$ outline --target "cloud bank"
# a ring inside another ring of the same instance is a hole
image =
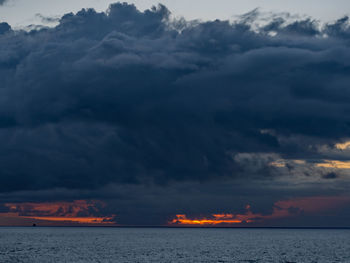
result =
[[[350,38],[349,17],[322,26],[312,19],[288,22],[282,17],[273,16],[268,23],[256,27],[257,12],[249,13],[234,22],[216,20],[203,22],[172,19],[168,9],[161,5],[142,12],[132,5],[117,3],[111,5],[107,11],[100,13],[90,9],[64,15],[56,27],[29,31],[15,31],[6,23],[0,24],[0,101],[0,190],[3,194],[61,189],[65,191],[88,191],[87,196],[95,198],[97,189],[125,185],[128,189],[143,188],[150,184],[159,189],[180,183],[191,184],[229,181],[233,184],[253,184],[257,180],[263,180],[267,186],[283,180],[288,186],[302,182],[330,182],[338,194],[343,192],[341,185],[349,182],[347,169],[322,165],[334,161],[346,161],[350,156],[350,150],[337,148],[336,144],[345,143],[350,136],[350,91]],[[144,199],[143,190],[128,192]],[[307,194],[324,188],[308,188]],[[269,200],[270,208],[278,200]],[[260,189],[262,184],[256,184],[253,189]]]

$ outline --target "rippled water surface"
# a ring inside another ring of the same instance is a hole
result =
[[[34,228],[0,228],[0,262],[120,262],[303,262],[350,262],[350,230],[312,230],[300,229],[296,230],[288,229],[178,229],[156,228],[60,228],[32,227]]]

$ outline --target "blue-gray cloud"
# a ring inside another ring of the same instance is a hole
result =
[[[289,160],[300,159],[310,162],[341,157],[333,152],[320,151],[319,145],[330,145],[349,137],[350,130],[349,103],[350,38],[349,19],[345,17],[322,27],[311,19],[288,23],[282,18],[275,18],[268,24],[253,31],[254,16],[235,22],[221,21],[199,22],[173,21],[167,8],[163,6],[140,12],[132,4],[112,4],[108,11],[100,13],[90,9],[63,16],[56,27],[30,31],[13,31],[7,23],[0,24],[0,76],[2,84],[0,90],[0,166],[1,192],[30,191],[49,189],[64,189],[93,190],[113,184],[140,185],[151,182],[160,185],[169,185],[175,181],[206,182],[230,179],[244,180],[273,178],[279,175],[316,175],[326,182],[341,180],[339,174],[310,167],[303,168]],[[269,165],[279,158],[286,160],[283,168]]]

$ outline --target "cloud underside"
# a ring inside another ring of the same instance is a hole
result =
[[[0,97],[0,190],[3,194],[14,193],[21,202],[21,193],[45,192],[51,190],[84,192],[87,198],[93,198],[99,190],[114,186],[145,187],[149,184],[155,187],[166,188],[178,183],[210,185],[212,181],[248,185],[258,193],[262,185],[268,185],[274,197],[267,202],[271,205],[293,191],[280,190],[290,186],[301,195],[315,193],[326,185],[331,186],[329,192],[343,193],[348,184],[350,151],[348,142],[350,127],[349,85],[350,81],[350,36],[349,21],[346,16],[335,22],[321,26],[311,19],[288,22],[282,17],[272,16],[264,25],[256,26],[259,14],[255,11],[234,22],[216,20],[208,22],[174,20],[163,5],[141,12],[132,5],[116,3],[110,6],[107,12],[99,13],[91,9],[64,15],[56,27],[30,31],[14,31],[5,23],[0,24],[0,76],[1,80]],[[145,197],[142,190],[134,195],[141,200]],[[64,200],[64,193],[56,197]]]

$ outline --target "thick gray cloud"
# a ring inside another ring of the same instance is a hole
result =
[[[312,20],[300,21],[284,26],[281,19],[266,26],[259,32],[253,32],[246,20],[232,24],[225,21],[204,22],[192,26],[183,21],[182,28],[172,29],[176,25],[168,19],[169,11],[163,6],[141,13],[133,5],[115,4],[105,13],[97,13],[92,9],[65,15],[57,27],[38,31],[6,33],[0,39],[3,49],[1,56],[2,100],[0,114],[2,149],[1,174],[8,184],[2,184],[2,190],[54,187],[93,187],[116,181],[136,182],[144,177],[165,183],[168,179],[205,179],[209,177],[239,175],[241,169],[233,157],[234,153],[247,152],[277,152],[288,155],[293,151],[309,152],[301,144],[292,149],[282,147],[275,136],[260,131],[269,129],[279,135],[290,136],[297,135],[336,140],[349,136],[347,93],[349,59],[347,18],[319,31]],[[268,34],[272,30],[277,34],[273,38]]]
[[[314,165],[322,159],[348,158],[335,150],[323,151],[319,147],[331,147],[335,143],[350,137],[349,99],[350,41],[349,19],[345,17],[332,24],[321,27],[311,19],[288,23],[282,18],[274,18],[270,23],[253,30],[252,25],[257,14],[251,13],[235,23],[224,21],[199,22],[173,21],[169,18],[169,12],[163,5],[140,13],[133,5],[113,4],[105,14],[90,9],[63,16],[56,27],[30,31],[12,31],[6,23],[0,25],[0,76],[2,84],[0,90],[0,166],[1,192],[30,191],[53,189],[70,189],[76,191],[91,191],[85,197],[96,198],[96,190],[111,185],[137,185],[141,187],[149,183],[168,188],[175,182],[201,182],[210,185],[211,181],[250,182],[257,180],[269,180],[279,195],[268,200],[269,204],[296,189],[282,193],[273,181],[277,177],[290,177],[298,183],[301,176],[317,178],[328,182],[342,180],[344,176]],[[273,165],[279,158],[284,160],[284,165]],[[294,159],[305,160],[305,165],[298,164]],[[142,199],[144,195],[142,191],[135,194]],[[256,184],[253,193],[262,185]]]

